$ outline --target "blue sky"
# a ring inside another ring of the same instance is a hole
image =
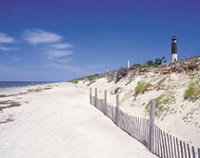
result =
[[[196,55],[200,55],[200,4],[199,0],[169,0],[165,1],[161,0],[33,0],[0,0],[0,81],[64,81],[90,74],[101,72],[102,73],[108,69],[110,70],[125,66],[127,65],[127,60],[131,60],[131,64],[138,63],[144,64],[146,59],[153,59],[164,56],[170,61],[171,59],[171,38],[175,33],[178,37],[178,52],[179,58],[189,57]]]

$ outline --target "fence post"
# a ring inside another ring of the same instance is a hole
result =
[[[97,88],[95,88],[95,102],[94,106],[97,107]]]
[[[90,104],[92,104],[92,88],[90,88]]]
[[[119,125],[119,94],[117,94],[116,97],[116,117],[115,122],[118,127]]]
[[[153,152],[154,150],[154,124],[155,110],[155,101],[151,101],[151,105],[150,116],[150,120],[149,135],[149,150]]]
[[[104,95],[105,99],[105,108],[104,111],[105,109],[104,113],[106,116],[107,112],[106,114],[107,108],[107,90],[105,90],[105,97]]]

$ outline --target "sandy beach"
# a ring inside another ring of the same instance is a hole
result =
[[[88,89],[78,88],[73,84],[67,83],[54,83],[49,85],[34,86],[22,89],[18,89],[16,92],[0,98],[0,101],[13,101],[21,104],[20,105],[11,107],[3,108],[0,112],[0,117],[1,121],[0,128],[0,157],[3,158],[55,158],[102,158],[122,158],[120,157],[142,158],[146,157],[150,158],[157,157],[152,154],[140,143],[119,128],[108,118],[103,115],[100,111],[89,104],[89,93]],[[0,106],[2,107],[9,106],[1,104]]]

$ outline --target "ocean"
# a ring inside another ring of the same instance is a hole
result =
[[[10,88],[19,87],[23,87],[33,85],[38,85],[48,83],[54,83],[52,82],[40,82],[36,81],[38,82],[34,81],[11,81],[13,82],[7,81],[0,81],[0,89],[5,88]]]

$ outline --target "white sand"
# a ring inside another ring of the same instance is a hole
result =
[[[3,124],[0,124],[0,158],[82,158],[120,158],[124,157],[139,158],[146,158],[157,157],[152,154],[140,143],[115,126],[115,124],[98,110],[89,104],[89,99],[88,90],[77,88],[73,85],[65,83],[59,83],[59,86],[56,86],[52,89],[39,92],[35,92],[16,97],[6,98],[11,100],[18,98],[17,101],[24,103],[19,107],[14,107],[9,109],[5,109],[0,114],[5,116],[12,115],[14,121]]]

